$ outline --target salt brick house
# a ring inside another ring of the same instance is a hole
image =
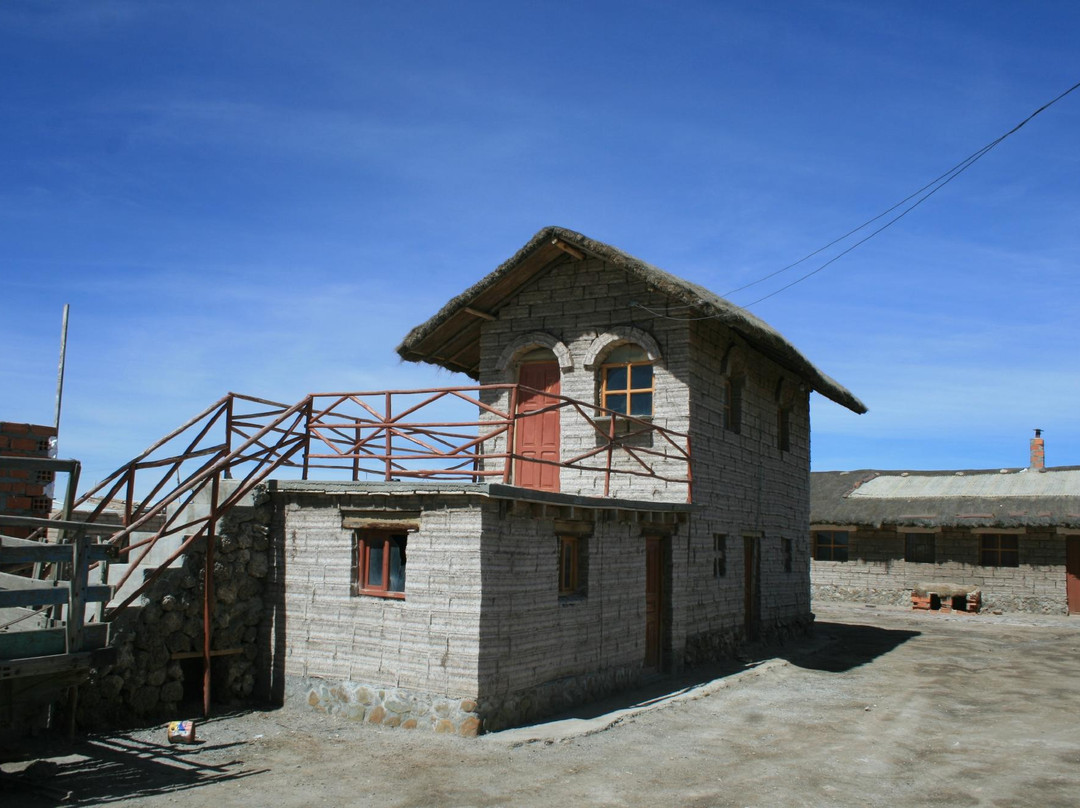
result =
[[[673,672],[721,657],[746,640],[805,630],[812,621],[810,581],[809,394],[814,390],[858,414],[866,409],[851,393],[816,368],[771,326],[713,293],[576,232],[550,226],[540,231],[512,257],[410,332],[396,351],[407,361],[431,363],[468,378],[478,414],[474,477],[463,482],[274,480],[270,485],[278,557],[270,576],[277,690],[322,709],[377,723],[471,734],[518,724],[633,685],[647,675]]]
[[[812,586],[815,600],[841,600],[906,606],[922,595],[931,609],[1080,613],[1080,467],[1045,467],[1044,441],[1038,432],[1031,442],[1031,464],[1026,468],[944,471],[880,471],[814,472],[811,476]],[[978,592],[967,603],[964,592]]]

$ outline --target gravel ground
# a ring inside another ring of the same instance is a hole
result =
[[[467,739],[357,724],[292,708],[237,713],[198,723],[196,746],[168,746],[164,727],[83,737],[73,742],[34,742],[32,756],[2,764],[0,803],[4,806],[88,805],[149,806],[364,806],[752,806],[1077,806],[1080,800],[1080,617],[917,614],[904,609],[819,605],[815,638],[785,646],[755,649],[745,660],[587,709],[558,721]]]

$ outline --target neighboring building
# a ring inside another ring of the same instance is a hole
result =
[[[1038,432],[1032,441],[1030,468],[970,471],[884,471],[816,472],[811,475],[811,528],[814,558],[812,566],[813,595],[816,600],[842,600],[882,604],[911,605],[913,589],[947,591],[950,584],[959,589],[979,588],[983,610],[1080,614],[1080,467],[1044,468],[1043,441]]]
[[[613,248],[570,231],[547,227],[501,266],[409,333],[397,350],[405,360],[429,362],[469,377],[477,385],[419,396],[464,398],[480,411],[477,437],[450,450],[446,418],[422,417],[389,394],[371,395],[357,419],[310,428],[322,438],[333,431],[349,442],[342,456],[385,463],[385,476],[378,482],[271,482],[276,558],[269,578],[277,683],[319,709],[336,710],[371,722],[467,733],[523,722],[631,685],[650,672],[669,672],[717,658],[749,639],[804,630],[811,623],[809,521],[809,392],[814,390],[858,413],[866,409],[852,394],[819,371],[775,330],[742,308]],[[440,454],[467,460],[460,483],[414,465]],[[332,406],[361,402],[361,394],[341,395]]]

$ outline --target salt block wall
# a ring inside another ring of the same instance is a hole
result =
[[[286,677],[372,683],[424,693],[474,698],[477,692],[478,630],[481,600],[480,543],[483,509],[478,503],[445,507],[445,503],[397,498],[364,497],[340,502],[326,496],[286,495],[283,512],[284,562],[283,594],[285,635],[284,672]],[[409,534],[407,552],[405,600],[351,594],[353,530],[343,527],[342,507],[352,509],[420,512],[418,532]]]
[[[979,533],[994,533],[994,529],[944,528],[935,537],[935,563],[906,562],[904,529],[862,527],[849,533],[849,562],[812,561],[813,598],[828,601],[851,601],[877,604],[910,605],[911,591],[917,584],[927,582],[949,582],[964,586],[978,586],[982,591],[982,609],[1059,614],[1067,613],[1065,559],[1065,537],[1050,528],[1029,528],[1019,539],[1019,567],[987,567],[979,565]]]
[[[512,360],[506,368],[499,364],[516,344],[518,356],[545,343],[522,341],[529,333],[546,337],[566,348],[573,366],[561,368],[561,395],[588,403],[598,402],[599,364],[590,363],[598,348],[626,340],[640,329],[627,321],[626,311],[636,311],[635,304],[662,309],[668,301],[640,281],[630,280],[624,272],[595,258],[559,265],[527,287],[499,312],[498,319],[482,326],[480,380],[482,384],[517,383],[517,366]],[[641,315],[648,322],[647,341],[652,341],[661,356],[654,366],[654,424],[676,432],[688,431],[688,369],[687,322]],[[614,474],[611,479],[611,497],[686,502],[687,484],[645,477]],[[564,408],[561,415],[562,456],[564,460],[597,447],[597,431],[576,409]],[[602,497],[604,481],[602,473],[561,468],[560,481],[562,492]],[[662,476],[686,477],[686,464],[680,460],[649,459]],[[509,406],[508,393],[488,393],[487,401],[505,412]],[[616,467],[641,468],[632,459],[616,454]],[[591,464],[603,466],[604,455],[597,456]],[[505,440],[492,440],[492,447],[505,447]],[[653,448],[661,448],[660,439],[652,439]],[[607,351],[601,350],[599,362]]]
[[[547,683],[609,671],[639,674],[645,655],[645,542],[640,524],[600,512],[591,523],[591,533],[584,538],[587,569],[583,569],[584,593],[560,597],[558,587],[558,530],[556,520],[486,513],[482,553],[483,581],[483,608],[480,624],[481,653],[480,664],[481,694],[488,705],[496,704],[512,694],[527,692]]]

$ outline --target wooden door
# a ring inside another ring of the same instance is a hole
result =
[[[758,640],[760,619],[760,599],[759,582],[760,578],[759,551],[759,543],[757,537],[751,536],[744,536],[744,624],[745,636],[748,641]]]
[[[646,540],[645,613],[645,652],[644,669],[652,671],[659,671],[662,663],[663,633],[664,581],[664,547],[663,538],[650,536]]]
[[[537,490],[559,492],[559,466],[549,464],[560,462],[560,427],[559,410],[554,408],[559,400],[540,393],[527,393],[521,391],[518,398],[515,432],[516,453],[521,459],[517,460],[514,478],[516,485]],[[558,362],[534,362],[521,365],[519,372],[519,384],[555,395],[560,393],[560,376]],[[532,462],[527,458],[535,458],[548,462],[542,463]]]
[[[1066,536],[1066,584],[1067,606],[1069,614],[1080,614],[1080,536]]]

